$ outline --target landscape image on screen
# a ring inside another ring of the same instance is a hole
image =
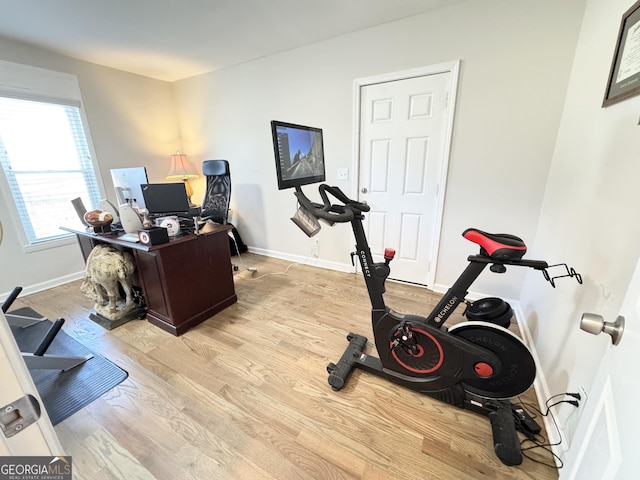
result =
[[[306,177],[316,177],[324,174],[324,165],[321,133],[305,129],[300,129],[281,126],[277,126],[277,137],[282,179],[287,180]]]

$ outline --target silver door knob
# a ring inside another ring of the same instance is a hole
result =
[[[366,194],[368,191],[366,187],[362,187],[364,188],[361,188],[361,193]]]
[[[581,329],[593,335],[598,335],[602,332],[604,332],[611,336],[613,345],[618,345],[624,332],[625,320],[623,316],[618,316],[615,322],[612,323],[603,321],[605,320],[601,315],[590,313],[584,313],[581,318],[580,325]]]

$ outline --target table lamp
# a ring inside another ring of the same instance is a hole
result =
[[[169,173],[166,177],[167,180],[180,180],[184,181],[186,191],[190,205],[193,205],[191,201],[191,197],[193,194],[193,190],[189,182],[189,178],[196,178],[200,177],[185,154],[181,154],[178,152],[171,156],[171,161]]]

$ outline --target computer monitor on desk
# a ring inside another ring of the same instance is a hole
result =
[[[151,217],[170,216],[174,215],[186,217],[190,217],[190,209],[189,202],[184,183],[178,183],[145,184],[141,185],[142,193],[146,207]]]
[[[141,208],[145,208],[145,204],[140,185],[149,183],[145,167],[131,167],[129,168],[119,168],[111,169],[111,173],[117,200],[119,205],[127,204],[132,207]]]

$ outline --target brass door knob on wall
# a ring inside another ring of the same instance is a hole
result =
[[[602,332],[604,332],[611,336],[613,345],[618,345],[624,332],[625,320],[623,316],[618,316],[615,322],[611,323],[605,322],[603,317],[601,315],[590,313],[583,313],[580,323],[580,328],[589,333],[594,335],[598,335]]]

